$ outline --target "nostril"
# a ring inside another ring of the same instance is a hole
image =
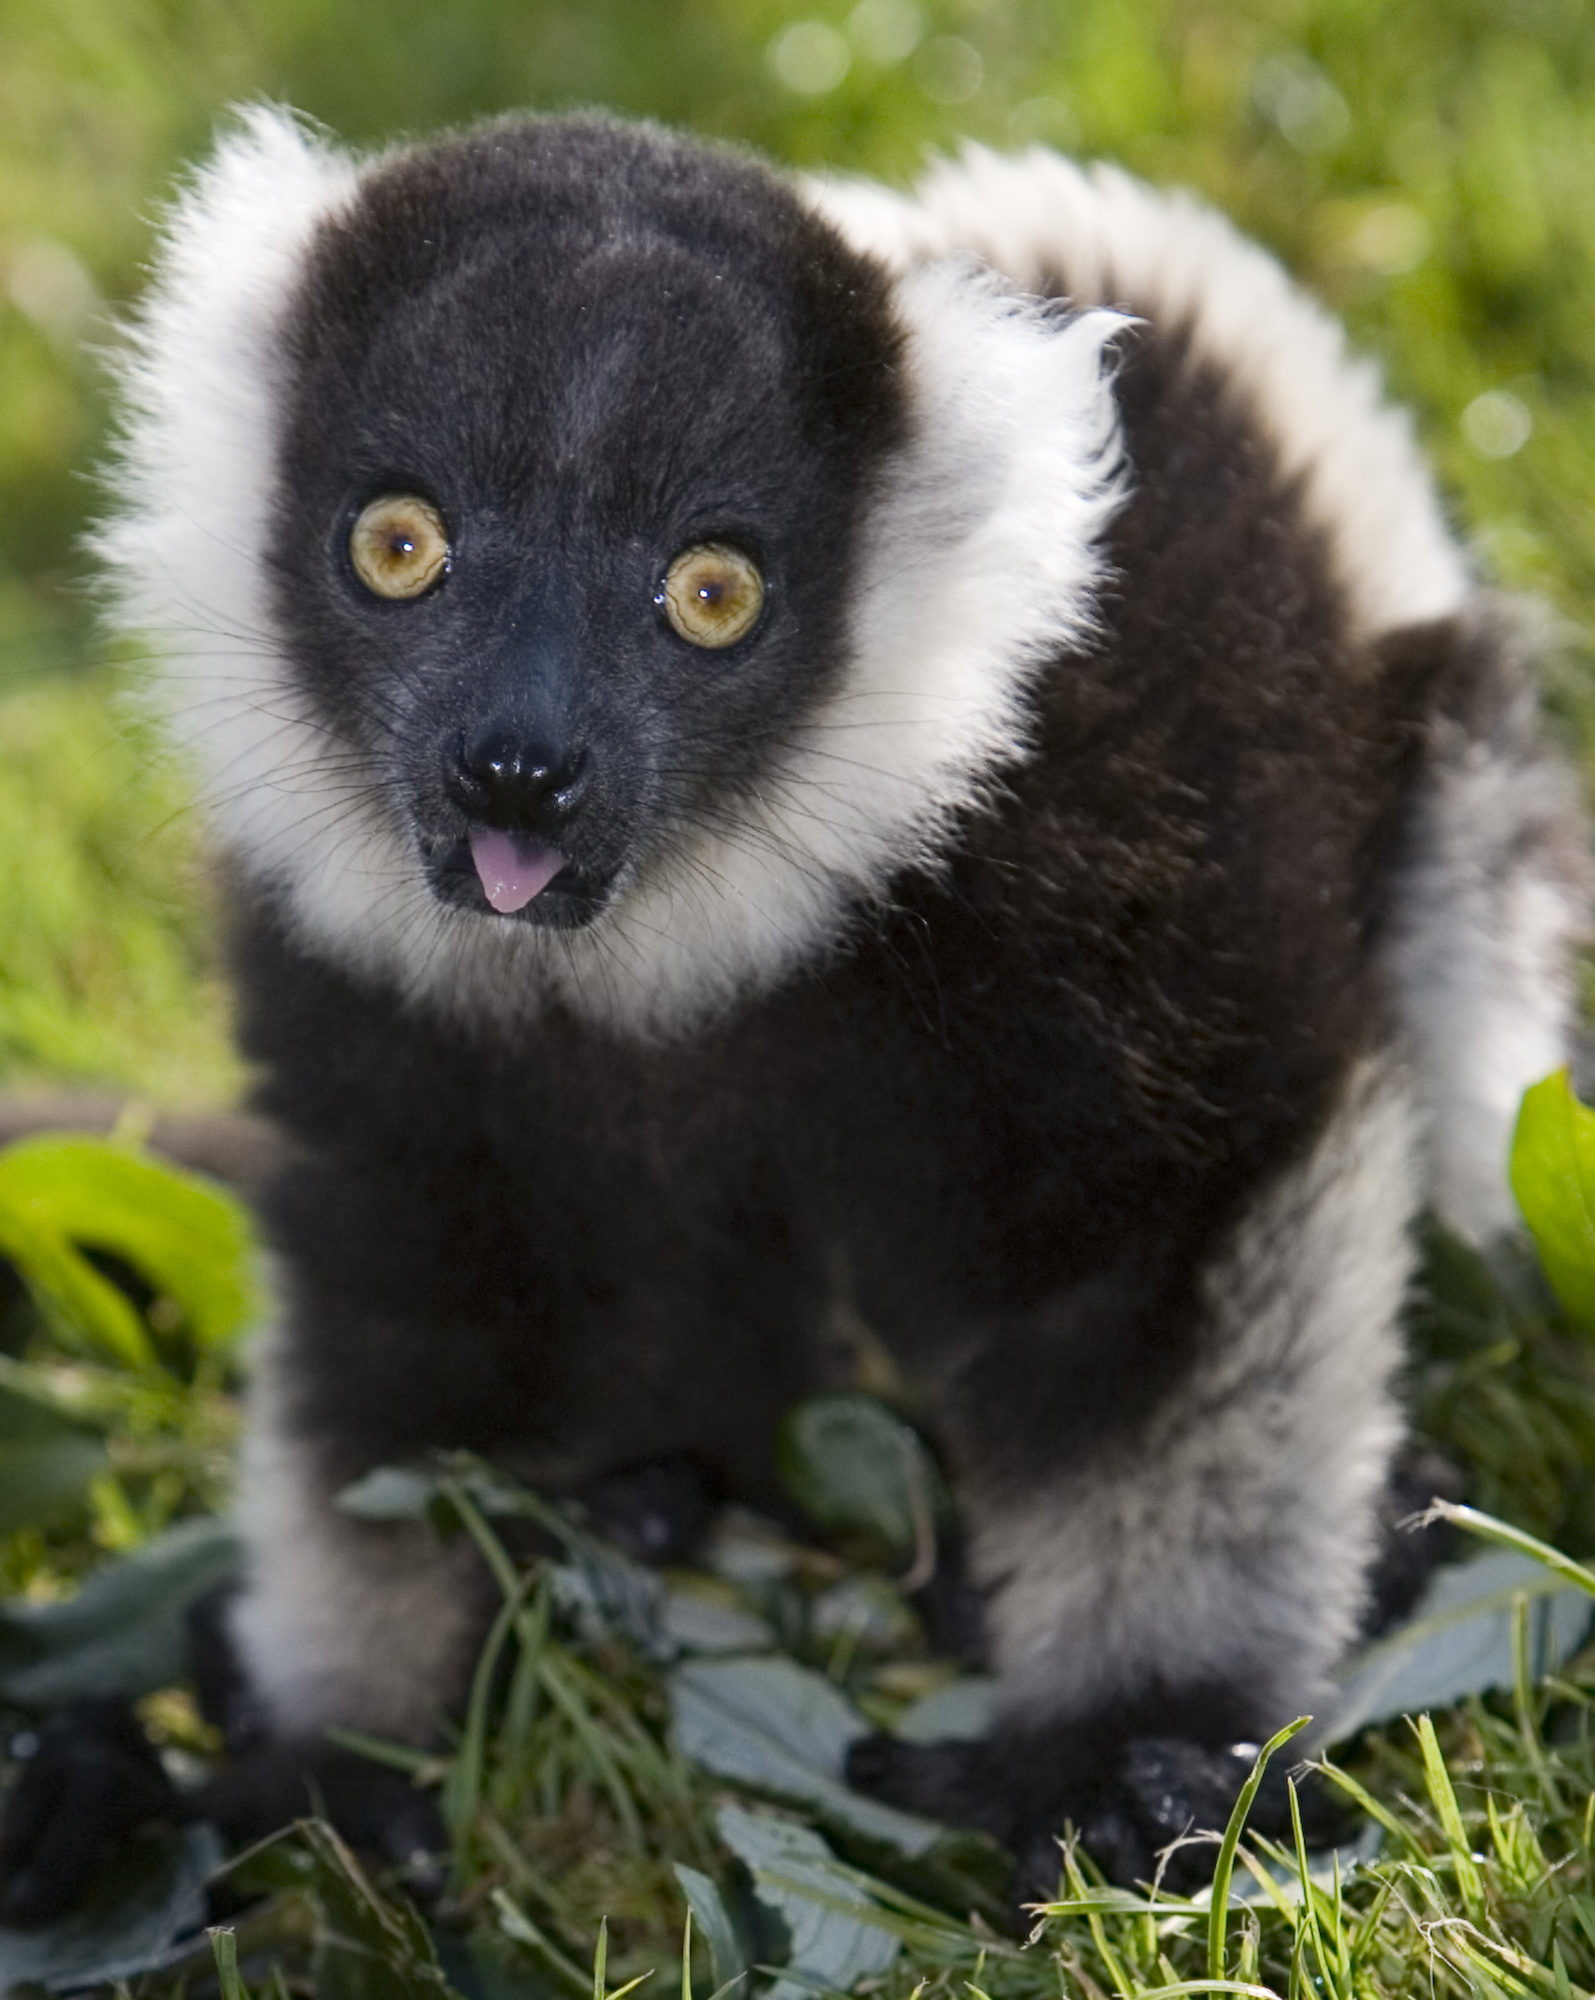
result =
[[[566,754],[556,767],[550,768],[547,780],[551,794],[563,812],[569,813],[574,810],[587,791],[591,774],[591,759],[585,747]]]
[[[585,748],[569,747],[523,736],[498,724],[469,735],[461,734],[445,761],[444,782],[449,794],[470,818],[493,827],[539,833],[550,833],[572,816],[586,791],[591,761]]]
[[[525,769],[526,750],[516,739],[500,730],[477,735],[464,749],[465,766],[480,782],[489,786],[511,785],[517,782]]]

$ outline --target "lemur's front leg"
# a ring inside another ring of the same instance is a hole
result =
[[[990,1829],[1020,1859],[1022,1888],[1049,1893],[1058,1878],[1055,1839],[1070,1821],[1118,1880],[1147,1877],[1157,1852],[1188,1830],[1221,1827],[1252,1759],[1246,1750],[1298,1715],[1323,1711],[1334,1666],[1358,1633],[1378,1544],[1380,1500],[1402,1429],[1390,1386],[1399,1358],[1397,1320],[1411,1265],[1408,1224],[1415,1206],[1409,1109],[1399,1085],[1372,1069],[1357,1079],[1307,1157],[1258,1197],[1223,1244],[1192,1274],[1199,1321],[1194,1364],[1137,1422],[1086,1451],[1074,1424],[1069,1459],[1045,1475],[1016,1468],[1012,1445],[1048,1408],[1067,1409],[1070,1385],[1035,1373],[1047,1329],[1027,1326],[1017,1342],[1032,1364],[1004,1397],[971,1380],[949,1419],[962,1463],[972,1566],[985,1591],[1000,1708],[988,1743],[915,1746],[876,1736],[854,1748],[853,1780],[908,1807]],[[1077,1317],[1080,1300],[1060,1300],[1052,1310]],[[1104,1341],[1130,1334],[1104,1324]]]

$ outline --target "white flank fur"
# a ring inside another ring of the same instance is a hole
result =
[[[231,1609],[232,1632],[249,1671],[251,1689],[281,1737],[312,1736],[330,1727],[357,1728],[411,1742],[428,1742],[467,1672],[481,1632],[474,1613],[475,1557],[466,1538],[445,1544],[424,1524],[366,1522],[341,1514],[284,1408],[274,1342],[268,1339],[254,1359],[237,1515],[248,1549],[247,1591]]]
[[[959,162],[936,165],[908,199],[867,183],[815,182],[809,190],[815,203],[858,246],[899,269],[955,253],[976,254],[1016,285],[1033,291],[1062,282],[1076,306],[1108,305],[1159,323],[1191,326],[1197,351],[1251,398],[1288,474],[1300,476],[1311,515],[1328,537],[1342,588],[1366,636],[1457,610],[1469,590],[1468,567],[1447,528],[1407,414],[1385,402],[1375,364],[1349,356],[1340,324],[1294,286],[1278,262],[1187,192],[1161,192],[1108,165],[1082,167],[1039,148],[1010,159],[971,146]]]
[[[172,219],[129,369],[122,511],[100,538],[128,623],[159,646],[172,732],[188,748],[222,839],[251,877],[280,889],[310,948],[384,973],[421,998],[515,1016],[554,987],[582,1011],[634,1032],[676,1030],[808,958],[907,861],[933,857],[952,814],[978,799],[999,766],[1023,753],[1026,678],[1045,651],[1088,630],[1099,539],[1117,503],[1115,414],[1105,349],[1120,320],[1106,311],[1073,318],[1011,298],[962,259],[911,272],[899,286],[914,431],[875,503],[863,556],[851,668],[839,690],[811,716],[732,834],[701,832],[691,850],[634,882],[590,932],[554,934],[439,907],[405,833],[350,776],[348,752],[314,724],[272,629],[259,578],[272,468],[280,314],[316,223],[351,198],[361,171],[278,113],[257,110],[223,146]]]
[[[1065,1721],[1163,1685],[1215,1685],[1254,1690],[1260,1730],[1322,1707],[1331,1671],[1357,1632],[1376,1543],[1375,1508],[1403,1427],[1389,1386],[1402,1352],[1397,1320],[1414,1257],[1407,1227],[1416,1202],[1413,1112],[1399,1083],[1370,1064],[1353,1078],[1340,1110],[1310,1158],[1262,1196],[1202,1282],[1212,1353],[1177,1395],[1165,1398],[1140,1434],[1013,1509],[972,1507],[975,1575],[993,1586],[987,1609],[1006,1708],[1025,1721]]]
[[[1439,725],[1431,769],[1399,884],[1386,954],[1407,1026],[1413,1071],[1428,1118],[1434,1205],[1449,1226],[1477,1242],[1512,1227],[1517,1213],[1508,1189],[1507,1164],[1519,1103],[1526,1088],[1566,1063],[1576,1008],[1576,953],[1589,940],[1591,899],[1595,884],[1574,774],[1541,746],[1533,686],[1524,676],[1481,740],[1453,720]],[[1510,654],[1522,650],[1525,638],[1492,606],[1496,643]]]

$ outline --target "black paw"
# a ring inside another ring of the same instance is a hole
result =
[[[1042,1743],[948,1742],[915,1745],[879,1734],[859,1740],[850,1750],[845,1775],[855,1787],[901,1808],[991,1834],[1015,1855],[1014,1897],[1020,1903],[1054,1897],[1060,1877],[1059,1841],[1070,1825],[1107,1879],[1124,1887],[1152,1880],[1161,1866],[1163,1883],[1181,1893],[1210,1881],[1218,1842],[1256,1757],[1251,1747],[1213,1749],[1182,1738],[1129,1738],[1104,1759]],[[1288,1756],[1270,1763],[1249,1815],[1247,1826],[1288,1843],[1292,1837],[1287,1779],[1294,1768],[1304,1833],[1310,1846],[1330,1845],[1348,1832],[1349,1821],[1317,1775],[1293,1767]]]
[[[0,1923],[37,1924],[62,1916],[83,1901],[100,1867],[127,1839],[148,1824],[183,1818],[182,1803],[128,1703],[110,1698],[81,1702],[33,1731],[14,1739],[11,1748],[20,1768],[0,1816]]]
[[[1218,1845],[1255,1760],[1255,1747],[1212,1748],[1182,1738],[1135,1738],[1125,1744],[1116,1771],[1097,1790],[1095,1799],[1079,1821],[1082,1843],[1109,1880],[1124,1887],[1150,1880],[1161,1870],[1162,1884],[1179,1893],[1193,1892],[1210,1882]],[[1332,1844],[1348,1834],[1351,1821],[1318,1775],[1293,1762],[1288,1753],[1271,1761],[1247,1817],[1247,1829],[1290,1844],[1293,1839],[1289,1781],[1294,1780],[1304,1836],[1310,1848]],[[1021,1858],[1033,1871],[1040,1854],[1033,1839]],[[1057,1875],[1056,1850],[1046,1861],[1049,1894]]]
[[[417,1788],[405,1774],[361,1755],[308,1739],[268,1745],[233,1760],[194,1795],[194,1816],[213,1820],[232,1843],[242,1845],[265,1837],[302,1817],[326,1818],[351,1846],[379,1866],[399,1872],[414,1895],[427,1900],[443,1892],[449,1838],[433,1795]]]

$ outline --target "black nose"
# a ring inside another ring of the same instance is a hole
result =
[[[510,727],[493,725],[459,738],[445,759],[444,782],[449,795],[473,821],[496,828],[546,835],[554,834],[574,816],[587,789],[592,763],[585,749],[528,739]]]

